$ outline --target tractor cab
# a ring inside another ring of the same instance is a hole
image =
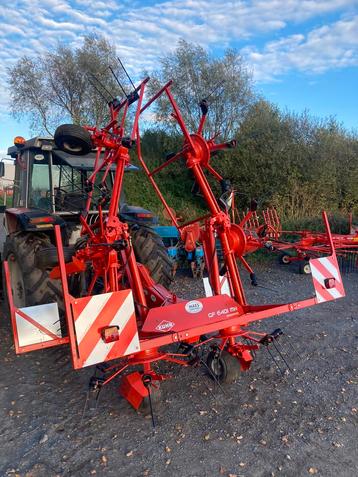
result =
[[[94,168],[96,153],[96,149],[85,155],[76,156],[57,149],[53,139],[38,136],[27,141],[19,141],[13,146],[8,149],[8,153],[15,161],[15,174],[12,207],[18,209],[33,209],[46,215],[51,214],[62,217],[67,223],[79,222],[79,216],[86,206],[88,195],[86,188],[86,183]],[[126,204],[124,193],[122,193],[119,214],[122,220],[129,222],[137,222],[148,225],[154,225],[159,221],[151,212],[142,208]],[[92,204],[96,204],[104,192],[103,188],[98,187],[103,175],[99,172],[93,192]],[[110,198],[116,165],[113,165],[105,181],[105,192]],[[138,167],[129,164],[125,171],[138,171]],[[90,210],[89,214],[95,215],[97,210]]]
[[[26,141],[18,136],[7,152],[15,161],[15,174],[11,200],[4,206],[5,220],[0,220],[0,260],[8,260],[10,271],[12,289],[16,306],[33,306],[44,303],[61,301],[61,291],[57,281],[49,277],[50,269],[57,265],[58,261],[54,232],[56,225],[60,226],[66,260],[71,260],[77,249],[82,247],[87,235],[82,232],[81,216],[87,209],[89,190],[87,181],[94,169],[97,150],[90,151],[85,155],[72,155],[58,149],[52,138],[36,137]],[[158,224],[158,218],[150,211],[138,206],[128,205],[122,191],[118,213],[120,220],[127,223],[130,231],[132,245],[137,261],[145,266],[155,281],[167,287],[171,284],[172,265],[163,243],[155,231],[153,226]],[[91,207],[86,216],[87,224],[94,225],[100,216],[96,206],[101,198],[103,217],[106,217],[109,201],[103,199],[111,198],[116,166],[112,165],[106,178],[105,185],[101,184],[104,172],[97,174],[92,194]],[[138,167],[129,165],[125,171],[136,171]],[[0,163],[0,176],[4,175],[4,163]],[[73,283],[70,292],[74,291],[79,284]],[[0,273],[0,291],[2,289]]]

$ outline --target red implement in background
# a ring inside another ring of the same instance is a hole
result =
[[[293,262],[300,262],[300,272],[308,274],[310,273],[309,259],[317,258],[330,253],[330,241],[327,232],[318,232],[310,230],[282,230],[281,222],[276,210],[273,208],[268,208],[259,213],[255,212],[249,216],[249,220],[241,219],[245,230],[256,234],[262,240],[262,246],[274,252],[280,252],[280,260],[282,264],[289,264]],[[349,215],[348,227],[351,233],[347,234],[332,234],[332,240],[333,246],[342,266],[343,270],[350,271],[354,269],[358,269],[358,227],[353,225],[352,214]],[[240,217],[240,213],[236,212],[236,217]]]

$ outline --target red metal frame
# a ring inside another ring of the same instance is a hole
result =
[[[243,370],[251,365],[250,352],[259,346],[258,334],[245,328],[248,323],[317,304],[316,297],[287,304],[251,305],[247,303],[237,263],[237,257],[252,272],[243,256],[255,247],[259,248],[262,243],[260,238],[246,233],[242,226],[253,217],[250,212],[240,224],[234,224],[227,210],[221,209],[205,175],[204,169],[220,182],[222,178],[210,164],[211,152],[234,147],[235,141],[216,144],[213,138],[205,140],[202,133],[205,123],[206,112],[202,117],[198,130],[193,134],[189,133],[170,89],[170,81],[142,107],[146,78],[137,88],[138,96],[137,107],[130,138],[124,139],[124,124],[130,102],[128,98],[118,104],[110,106],[111,122],[103,129],[88,127],[93,143],[98,149],[95,169],[88,182],[89,186],[94,185],[98,172],[103,171],[103,184],[112,164],[117,165],[108,214],[103,215],[101,203],[98,207],[98,219],[95,224],[90,224],[84,215],[82,219],[82,234],[87,236],[87,244],[75,253],[72,262],[65,264],[60,227],[55,225],[55,233],[59,264],[51,273],[51,278],[60,278],[62,283],[68,335],[64,342],[70,342],[74,369],[81,367],[73,311],[74,296],[70,296],[67,279],[70,274],[84,271],[90,262],[93,276],[86,292],[92,296],[96,280],[102,279],[104,294],[130,288],[133,294],[136,312],[140,351],[124,358],[121,364],[107,367],[109,373],[101,385],[107,384],[131,365],[142,365],[143,372],[126,376],[122,383],[121,392],[136,408],[149,391],[137,383],[148,373],[154,381],[165,380],[168,376],[155,373],[152,369],[151,363],[164,360],[185,366],[189,366],[188,357],[185,353],[173,353],[161,350],[164,345],[182,342],[197,348],[208,342],[218,343],[219,350],[224,349],[237,358]],[[136,262],[127,225],[119,220],[117,213],[125,166],[130,162],[128,149],[136,141],[138,158],[153,187],[172,221],[183,235],[188,234],[188,227],[199,225],[213,296],[189,301],[179,300],[175,295],[153,281],[145,267]],[[140,116],[162,93],[166,95],[173,109],[172,115],[178,123],[184,137],[184,145],[181,151],[163,165],[150,172],[142,156],[139,129]],[[191,169],[209,209],[209,215],[184,224],[178,224],[174,210],[169,207],[153,177],[179,158],[184,158],[186,167]],[[215,243],[217,237],[221,241],[227,277],[232,296],[221,295],[221,280]],[[327,217],[323,214],[332,254],[334,250]],[[11,298],[11,290],[9,272],[5,262],[5,271],[8,293]],[[13,302],[10,306],[15,335],[16,333]],[[201,342],[199,337],[212,333],[210,337]],[[104,160],[99,164],[100,153],[104,150]],[[90,209],[92,198],[91,193],[86,210]],[[249,339],[252,344],[244,344],[241,339]],[[96,330],[97,338],[101,337],[100,330]],[[163,332],[163,320],[167,326]]]
[[[286,263],[310,259],[319,257],[323,254],[330,254],[330,241],[327,233],[317,232],[309,230],[296,231],[288,230],[282,230],[281,222],[276,210],[272,208],[262,210],[262,223],[256,211],[248,220],[244,218],[240,224],[247,230],[258,233],[256,234],[261,237],[262,247],[269,242],[271,245],[270,250],[277,252],[292,252],[296,255],[286,255]],[[349,234],[331,234],[334,248],[336,254],[344,256],[347,252],[357,254],[358,261],[358,231],[352,225],[352,214],[349,214]],[[283,239],[288,235],[300,237],[294,242]]]

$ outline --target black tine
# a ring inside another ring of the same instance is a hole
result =
[[[287,342],[289,346],[292,350],[298,357],[300,359],[302,359],[302,357],[298,352],[291,342],[291,340],[289,336],[285,335],[285,336],[287,340]]]
[[[203,378],[203,382],[205,386],[208,390],[213,398],[217,401],[217,395],[211,390],[206,381],[204,378],[204,376],[200,373],[199,368],[196,368],[197,374],[200,375],[198,376]]]
[[[224,84],[226,80],[224,79],[223,79],[217,83],[209,94],[204,96],[205,100],[207,100]]]
[[[118,56],[117,58],[122,68],[130,82],[134,90],[136,89],[135,86],[130,77],[122,62]]]
[[[271,358],[283,377],[285,377],[285,374],[283,370],[282,372],[282,370],[278,363],[276,359],[269,349],[269,348],[267,345],[266,348]]]
[[[104,100],[107,104],[109,101],[107,97],[105,97],[105,96],[96,86],[89,78],[88,81],[91,85]]]
[[[152,423],[153,429],[156,426],[155,421],[153,409],[151,395],[150,384],[147,389],[148,389],[148,394],[149,404],[151,416]]]
[[[294,372],[293,371],[286,360],[282,353],[279,349],[274,340],[273,339],[272,343],[275,349],[285,364],[287,368],[288,368],[290,372]]]
[[[286,356],[286,358],[287,360],[292,359],[291,355],[287,349],[286,345],[285,347],[284,345],[282,339],[280,342],[276,341],[275,342],[277,349],[281,351],[282,355]]]
[[[105,92],[109,95],[109,96],[111,100],[114,96],[103,84],[93,73],[89,72],[90,76],[100,85]]]
[[[84,405],[82,414],[80,422],[80,426],[82,426],[83,421],[84,417],[87,407],[88,402],[89,400],[89,396],[90,390],[88,390],[86,394],[86,397]]]
[[[115,79],[119,86],[125,96],[126,98],[127,96],[127,94],[124,88],[120,82],[117,76],[111,66],[109,65],[108,67],[110,70]]]
[[[226,395],[225,391],[224,390],[219,381],[215,375],[209,367],[202,358],[200,361],[205,367],[209,372],[210,374],[213,378],[215,382],[218,386],[224,395]]]
[[[100,395],[102,388],[103,387],[99,387],[99,388],[96,395],[95,400],[95,409],[97,409]]]

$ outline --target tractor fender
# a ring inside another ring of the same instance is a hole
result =
[[[52,231],[55,225],[59,225],[61,227],[65,227],[66,225],[65,221],[59,216],[37,209],[21,208],[8,208],[5,212],[5,224],[8,234],[21,231],[32,232],[41,232]]]

